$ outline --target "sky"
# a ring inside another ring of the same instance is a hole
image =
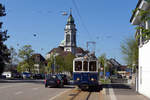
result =
[[[134,37],[135,31],[134,26],[130,24],[130,19],[132,15],[132,11],[136,6],[138,0],[0,0],[0,2],[5,6],[7,15],[0,19],[0,21],[3,21],[3,29],[7,29],[10,37],[5,43],[9,46],[7,47],[13,46],[17,50],[25,45],[32,45],[32,47],[35,51],[35,53],[41,53],[45,57],[48,52],[53,48],[57,47],[64,38],[64,31],[65,25],[67,21],[68,16],[62,16],[62,12],[65,11],[69,13],[71,7],[72,11],[72,14],[74,18],[77,30],[77,46],[84,48],[86,51],[86,41],[96,41],[96,49],[95,49],[97,57],[104,53],[106,54],[107,58],[115,58],[120,64],[125,64],[121,51],[120,46],[127,38]],[[36,37],[33,35],[36,34]]]

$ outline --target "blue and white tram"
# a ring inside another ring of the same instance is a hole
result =
[[[73,62],[73,79],[75,84],[79,86],[78,87],[82,90],[87,90],[92,87],[97,87],[99,85],[99,81],[98,68],[98,60],[95,58],[86,56],[84,57],[79,57],[74,59]]]

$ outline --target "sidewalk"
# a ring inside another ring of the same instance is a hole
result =
[[[103,100],[150,100],[150,99],[136,92],[135,93],[135,88],[133,86],[131,87],[127,85],[123,84],[107,84],[109,85],[104,85],[104,89],[103,87],[104,91],[104,95],[105,93],[104,97],[105,99]]]

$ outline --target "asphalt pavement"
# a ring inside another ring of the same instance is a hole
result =
[[[146,97],[135,92],[135,88],[125,84],[109,84],[103,85],[103,87],[102,91],[98,92],[86,92],[82,91],[78,93],[76,90],[75,86],[71,85],[67,85],[63,88],[45,88],[44,85],[44,80],[0,80],[0,100],[72,100],[74,99],[67,99],[67,97],[69,98],[73,98],[75,95],[75,99],[74,100],[80,100],[83,96],[83,98],[85,97],[89,99],[82,99],[85,100],[150,100]],[[74,91],[76,92],[71,92]]]
[[[4,80],[1,80],[0,83],[0,100],[51,100],[58,95],[66,91],[70,91],[69,90],[74,88],[74,86],[70,85],[66,86],[63,88],[45,88],[44,85],[43,80],[6,80],[8,81]]]
[[[107,84],[103,86],[103,89],[105,93],[104,92],[105,96],[105,100],[150,100],[150,99],[140,94],[135,91],[135,87],[133,86],[131,86],[127,84]]]

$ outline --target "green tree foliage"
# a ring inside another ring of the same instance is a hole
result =
[[[138,44],[136,40],[132,38],[129,38],[125,40],[124,43],[121,44],[121,51],[124,56],[124,59],[129,66],[132,67],[133,65],[138,66]]]
[[[139,15],[137,16],[140,16],[140,20],[145,24],[150,21],[150,15],[149,17],[150,11],[150,9],[146,10],[141,9],[137,8],[132,12],[135,13],[138,11],[139,11]],[[141,31],[142,33],[143,34],[138,34],[138,36],[136,36],[137,40],[141,37],[142,37],[146,40],[149,40],[150,38],[150,29],[146,29],[145,25],[138,25],[136,28],[136,29]],[[149,4],[150,2],[150,0],[144,0],[147,1]]]
[[[22,61],[22,62],[19,63],[17,67],[17,72],[21,73],[22,72],[27,71],[25,70],[27,66],[27,64],[26,63]]]
[[[73,60],[75,57],[72,53],[68,53],[64,58],[64,65],[65,71],[67,71],[71,73],[73,72]]]
[[[100,64],[101,68],[103,68],[104,70],[104,67],[106,72],[109,71],[107,64],[107,60],[106,55],[104,52],[103,54],[100,54],[102,55],[98,57],[98,60]]]
[[[59,56],[56,56],[55,60],[56,58],[56,64],[57,68],[56,71],[59,72],[63,72],[64,70],[64,58],[62,56],[58,55]]]
[[[9,51],[7,47],[4,43],[9,37],[8,35],[7,37],[7,30],[3,31],[2,28],[2,24],[3,24],[0,20],[0,75],[3,71],[5,66],[5,64],[9,62],[9,54],[10,56]],[[5,11],[5,7],[1,4],[0,5],[0,17],[2,17],[6,15]]]
[[[27,59],[31,58],[31,57],[34,52],[34,51],[31,46],[32,45],[25,45],[20,49],[19,50],[19,57],[23,59],[23,60],[27,60]]]
[[[15,49],[14,47],[13,49],[12,45],[9,49],[10,57],[10,63],[13,64],[17,64],[18,62],[17,53]]]
[[[45,71],[48,73],[52,73],[52,64],[54,64],[54,55],[51,55],[49,59],[47,59],[47,66],[45,67]]]
[[[34,62],[32,58],[30,57],[33,55],[34,51],[31,46],[32,45],[27,45],[23,46],[20,50],[19,48],[19,52],[18,56],[22,59],[24,63],[23,63],[26,69],[26,71],[33,72],[34,72]]]
[[[73,68],[73,60],[75,57],[72,53],[68,53],[66,56],[62,56],[58,55],[58,56],[51,55],[51,56],[47,61],[48,65],[47,63],[46,70],[46,72],[49,73],[53,72],[52,69],[52,65],[55,64],[55,71],[56,73],[66,71],[67,72],[71,72],[72,74]]]

